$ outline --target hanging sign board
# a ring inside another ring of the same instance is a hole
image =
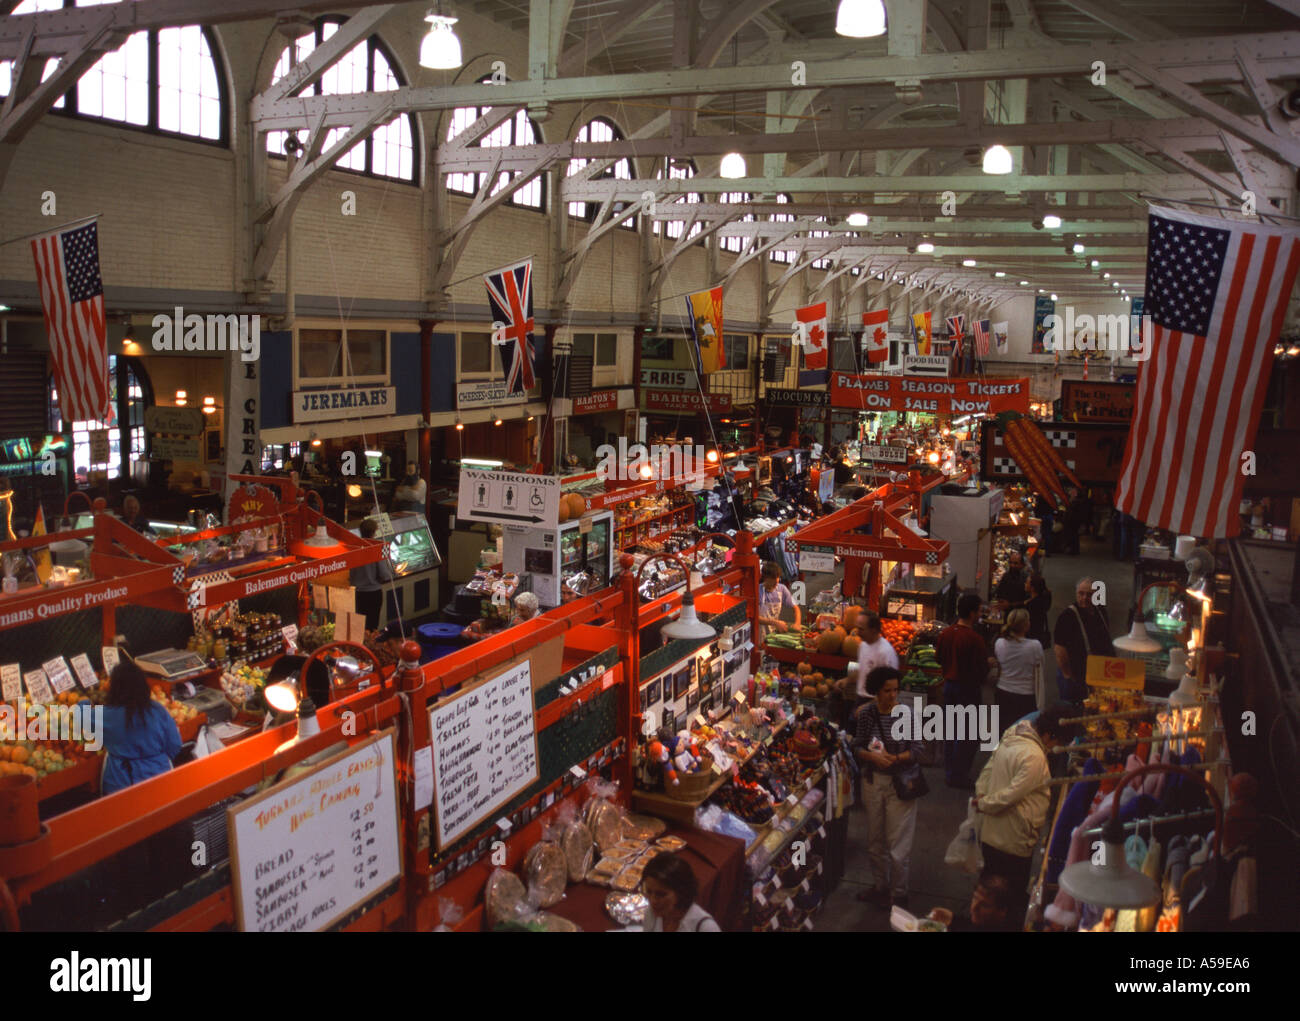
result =
[[[389,729],[227,811],[238,930],[276,932],[323,931],[402,875],[395,762],[394,730]]]
[[[293,392],[293,414],[295,423],[323,421],[335,421],[348,418],[388,416],[395,414],[395,386],[383,387],[354,387],[331,389],[297,391]]]
[[[106,428],[89,431],[90,459],[90,464],[106,464],[111,458],[109,432]]]
[[[947,355],[913,355],[909,354],[904,356],[904,372],[913,375],[933,377],[945,377],[949,375],[950,359]]]
[[[819,390],[778,388],[771,387],[765,391],[765,399],[769,405],[786,406],[828,407],[830,402],[829,391]]]
[[[492,408],[526,403],[528,395],[524,392],[510,393],[505,382],[481,381],[457,384],[457,409],[462,410],[482,408]]]
[[[909,458],[909,448],[897,446],[882,446],[868,445],[861,448],[861,460],[865,462],[882,462],[906,464]]]
[[[437,847],[444,848],[489,817],[538,779],[539,770],[530,661],[526,661],[432,709],[429,714],[434,754],[434,776]]]
[[[831,406],[867,411],[917,411],[943,415],[994,414],[1003,411],[1017,411],[1028,414],[1031,381],[1027,378],[980,378],[954,377],[946,380],[899,376],[872,376],[835,372],[831,379]]]
[[[160,433],[189,436],[197,436],[205,431],[204,415],[199,407],[155,407],[145,408],[144,425],[150,433]]]
[[[1144,689],[1146,665],[1144,661],[1137,659],[1089,655],[1086,660],[1086,685],[1097,687],[1127,689],[1140,691]]]
[[[1129,421],[1132,417],[1136,386],[1128,384],[1071,380],[1062,380],[1062,418],[1072,421]]]
[[[151,439],[150,453],[153,458],[167,460],[194,461],[200,460],[200,436],[166,436],[154,435]]]
[[[460,474],[457,516],[466,520],[553,528],[558,526],[561,481],[558,477],[533,474],[463,469]]]

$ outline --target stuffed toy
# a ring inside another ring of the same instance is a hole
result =
[[[698,771],[700,763],[699,747],[688,732],[683,731],[676,735],[672,749],[672,760],[678,772],[689,773]]]
[[[647,747],[647,758],[650,763],[658,765],[662,771],[665,784],[678,785],[679,783],[673,760],[667,746],[660,738],[656,737]]]

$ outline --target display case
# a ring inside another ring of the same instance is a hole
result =
[[[424,514],[407,511],[387,515],[392,531],[387,543],[386,556],[395,576],[395,592],[404,619],[410,620],[427,615],[438,608],[438,581],[437,570],[442,564],[442,559]],[[385,599],[379,622],[381,627],[390,621],[388,604]],[[382,536],[386,530],[382,515],[375,519]],[[349,531],[359,535],[359,523]]]
[[[962,589],[977,591],[983,600],[989,598],[991,580],[990,571],[992,552],[991,528],[996,523],[1002,507],[1003,495],[1001,489],[973,490],[959,485],[945,485],[930,498],[930,537],[948,541],[951,547],[950,562]]]
[[[958,592],[956,575],[951,573],[943,577],[921,577],[911,574],[897,581],[886,590],[881,601],[881,616],[920,623],[955,619],[955,609]]]
[[[613,512],[603,511],[561,524],[555,528],[519,529],[508,527],[504,534],[503,571],[533,576],[533,591],[542,607],[554,607],[609,586],[613,571]]]

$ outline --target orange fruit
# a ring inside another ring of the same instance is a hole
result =
[[[12,762],[22,765],[26,763],[29,757],[29,752],[24,746],[15,746],[11,751],[9,757]]]
[[[34,767],[28,766],[22,766],[20,771],[24,774],[36,778],[36,771]]]

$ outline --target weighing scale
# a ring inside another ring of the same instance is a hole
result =
[[[135,661],[144,671],[161,677],[166,680],[173,681],[208,670],[208,662],[192,650],[163,649],[136,657]]]

